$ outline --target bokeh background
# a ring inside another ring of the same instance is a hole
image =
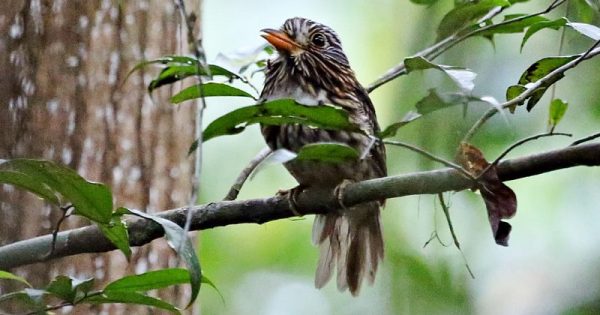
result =
[[[600,314],[600,169],[578,167],[509,182],[518,199],[517,215],[509,221],[513,227],[509,248],[495,245],[481,196],[469,191],[446,194],[455,230],[462,246],[462,253],[451,245],[451,238],[442,210],[434,196],[424,195],[389,200],[383,213],[386,255],[374,287],[364,286],[358,298],[337,291],[333,282],[320,291],[312,286],[318,251],[311,244],[312,216],[277,221],[261,225],[238,225],[197,232],[198,250],[204,274],[216,284],[224,299],[207,285],[202,288],[198,303],[188,312],[196,314],[536,314]],[[86,178],[111,185],[117,204],[155,212],[188,204],[192,163],[186,151],[193,138],[194,103],[172,106],[167,99],[183,85],[159,88],[150,98],[145,87],[159,70],[144,69],[124,80],[137,61],[173,54],[188,54],[184,31],[172,1],[156,0],[122,1],[115,0],[73,1],[13,0],[0,2],[0,159],[22,157],[53,159],[79,171]],[[278,27],[288,18],[302,15],[335,28],[359,80],[366,86],[400,61],[435,42],[436,26],[455,1],[441,0],[429,8],[404,0],[277,0],[188,0],[188,9],[196,10],[202,2],[200,20],[208,61],[232,67],[232,60],[265,45],[259,30]],[[542,30],[519,51],[522,35],[497,35],[493,43],[483,38],[472,38],[456,46],[435,61],[442,64],[466,67],[478,73],[474,94],[504,100],[505,89],[516,82],[526,67],[543,57],[584,52],[592,42],[567,29],[561,50],[561,31]],[[178,263],[163,240],[135,250],[130,264],[118,253],[79,255],[13,270],[40,288],[60,273],[81,278],[93,276],[101,284],[128,274],[174,266]],[[204,144],[200,203],[222,200],[240,171],[265,145],[256,125],[238,135],[216,138]],[[600,131],[600,58],[593,59],[572,70],[558,83],[555,94],[569,103],[569,109],[556,131],[573,133],[575,139]],[[460,106],[439,110],[400,129],[397,138],[451,160],[463,135],[489,105],[471,104],[465,114]],[[0,190],[0,245],[51,232],[60,213],[29,194],[4,185]],[[453,93],[457,88],[437,71],[425,71],[403,76],[370,93],[383,127],[401,119],[432,88]],[[546,131],[550,92],[530,113],[519,107],[514,115],[496,116],[472,139],[490,161],[519,139]],[[238,199],[264,197],[297,185],[281,165],[270,165],[261,170],[244,186]],[[390,175],[441,168],[438,164],[403,149],[389,147],[388,166]],[[569,145],[574,139],[553,137],[530,142],[508,155],[513,158]],[[152,314],[148,308],[112,305],[62,310],[65,314]],[[208,99],[204,123],[249,102],[234,98]],[[598,24],[598,12],[578,12],[573,4],[586,1],[598,5],[598,0],[569,0],[570,9],[565,5],[548,15],[551,19],[563,16]],[[185,305],[190,291],[184,286],[160,291],[158,295],[178,305]],[[540,10],[551,1],[531,1],[516,4],[506,13],[529,13]],[[71,217],[62,227],[71,228],[88,223]],[[13,290],[10,284],[1,283],[0,294]],[[260,88],[263,79],[260,73],[252,81]],[[441,238],[423,246],[435,232]],[[466,262],[474,272],[474,279],[467,273]]]
[[[389,200],[383,214],[386,248],[386,257],[374,287],[364,286],[359,298],[337,292],[334,283],[319,291],[312,287],[317,251],[310,243],[312,217],[274,222],[263,225],[242,225],[203,231],[200,236],[200,253],[205,273],[218,285],[226,300],[224,304],[212,290],[205,288],[201,294],[202,309],[208,314],[540,314],[583,314],[600,312],[599,291],[600,169],[573,168],[507,183],[518,197],[518,214],[509,222],[514,226],[508,248],[494,244],[483,202],[477,194],[468,191],[447,194],[455,230],[462,246],[465,258],[453,246],[443,214],[434,196],[415,196]],[[440,1],[432,7],[419,6],[407,1],[376,0],[372,1],[265,1],[205,0],[203,16],[204,43],[210,61],[224,61],[220,53],[231,57],[250,51],[263,44],[259,29],[280,26],[288,17],[303,16],[328,25],[337,31],[358,78],[366,86],[395,64],[431,44],[441,17],[452,7],[451,1]],[[467,67],[477,72],[475,94],[492,96],[503,102],[506,87],[515,83],[526,68],[538,59],[559,54],[561,32],[545,30],[534,37],[519,51],[522,35],[498,35],[494,44],[483,38],[472,38],[437,59],[438,63]],[[257,127],[253,127],[239,135],[219,138],[206,143],[201,196],[203,203],[223,197],[240,170],[264,145]],[[556,131],[571,132],[578,138],[598,131],[600,119],[600,60],[593,60],[569,72],[556,88],[556,96],[568,101],[570,108]],[[472,104],[465,117],[460,106],[438,111],[401,129],[397,138],[451,159],[462,136],[487,107],[483,104]],[[382,127],[399,120],[430,90],[456,91],[452,83],[434,70],[402,77],[370,93]],[[520,138],[546,131],[549,99],[547,95],[531,113],[519,108],[515,115],[497,116],[473,139],[490,161]],[[267,196],[282,188],[294,187],[295,183],[282,167],[273,165],[259,172],[242,190],[239,199]],[[441,167],[403,149],[389,147],[387,155],[391,175]],[[568,145],[572,139],[553,137],[527,144],[509,155],[515,157]],[[207,122],[246,102],[228,99],[208,101]],[[584,51],[591,43],[567,29],[562,54]],[[531,1],[512,7],[508,13],[529,13],[543,9],[547,1]],[[436,241],[422,247],[436,230],[445,246]],[[548,16],[557,18],[566,14],[565,5]],[[472,280],[465,267],[466,259],[476,278]],[[578,13],[571,8],[568,14],[574,19]]]

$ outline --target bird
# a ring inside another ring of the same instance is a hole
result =
[[[387,176],[385,146],[375,138],[380,130],[373,105],[366,90],[358,81],[343,50],[339,36],[332,28],[306,18],[296,17],[286,20],[279,30],[270,28],[261,30],[263,38],[278,51],[269,61],[265,69],[265,84],[259,100],[265,102],[284,98],[293,99],[298,103],[308,106],[324,106],[333,105],[345,111],[351,123],[359,129],[353,131],[324,129],[300,124],[261,125],[261,132],[268,146],[273,150],[284,149],[297,153],[305,145],[322,142],[346,144],[361,153],[359,158],[336,164],[321,161],[291,160],[284,164],[289,173],[299,182],[299,189],[311,187],[327,189],[343,194],[343,188],[349,183]],[[364,279],[373,285],[378,267],[384,256],[384,245],[380,212],[385,200],[378,200],[347,207],[340,203],[340,210],[317,215],[313,224],[312,241],[319,249],[320,253],[315,276],[315,287],[322,288],[331,279],[335,269],[337,273],[337,288],[343,292],[348,289],[353,296],[357,296]]]

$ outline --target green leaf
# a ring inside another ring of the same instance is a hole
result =
[[[510,1],[502,0],[481,0],[483,1],[470,2],[459,5],[445,15],[440,23],[437,31],[439,40],[451,35],[472,23],[477,22],[478,19],[483,17],[492,10],[499,7],[507,7],[511,5]]]
[[[191,76],[200,75],[204,76],[208,74],[203,69],[198,67],[197,63],[192,65],[188,64],[176,64],[170,65],[164,68],[155,79],[150,82],[148,89],[150,93],[155,89],[164,85],[173,83]],[[226,69],[216,65],[209,65],[209,68],[211,76],[224,76],[230,79],[240,79],[240,76]]]
[[[127,260],[129,261],[132,253],[130,248],[128,232],[125,222],[121,220],[121,215],[114,213],[109,224],[100,223],[98,225],[105,237],[106,237],[125,255]]]
[[[160,64],[166,67],[173,66],[185,66],[185,65],[197,67],[198,65],[198,61],[195,57],[178,55],[168,55],[156,59],[145,61],[139,63],[134,66],[127,75],[128,78],[133,72],[138,71],[150,65],[156,64]],[[232,78],[238,77],[238,75],[217,65],[209,65],[209,69],[212,76],[219,75],[224,76]],[[206,73],[201,70],[201,75],[206,75]],[[197,74],[196,70],[192,74]]]
[[[90,292],[94,284],[95,280],[94,278],[80,279],[75,278],[71,278],[73,287],[76,290],[77,294],[77,298],[81,298],[86,295],[89,291]]]
[[[273,47],[270,45],[265,45],[263,49],[268,55],[273,55],[275,51]]]
[[[194,75],[199,74],[199,69],[197,65],[178,65],[174,66],[170,66],[163,69],[161,71],[157,77],[151,81],[148,87],[148,92],[151,93],[155,89],[164,85],[170,84]]]
[[[507,89],[506,93],[506,97],[507,101],[509,101],[517,97],[527,90],[526,86],[520,85],[512,85]],[[525,102],[522,102],[517,104],[510,107],[509,108],[510,113],[514,113],[515,109],[516,109],[517,105],[521,105]]]
[[[191,299],[188,306],[192,304],[197,297],[200,289],[201,279],[202,277],[200,264],[191,241],[188,236],[180,226],[173,222],[163,218],[145,213],[137,210],[131,209],[120,208],[120,211],[127,211],[131,214],[153,221],[161,225],[165,232],[165,237],[169,245],[179,256],[185,263],[188,268],[188,271],[190,275],[191,295]]]
[[[506,97],[507,101],[509,101],[517,97],[521,94],[527,89],[525,86],[521,85],[513,85],[509,87],[506,92]]]
[[[405,115],[401,121],[394,123],[387,127],[377,135],[380,139],[390,138],[391,137],[395,136],[398,130],[399,129],[409,123],[421,117],[422,117],[422,115],[418,113],[411,111]]]
[[[474,80],[477,74],[470,70],[463,68],[453,66],[439,65],[431,62],[423,57],[410,57],[403,60],[406,67],[407,73],[418,70],[434,69],[439,70],[446,74],[463,92],[469,92],[473,90],[474,86]]]
[[[521,51],[529,38],[536,33],[541,30],[549,28],[552,29],[557,30],[566,25],[568,21],[566,18],[563,17],[552,21],[548,20],[544,21],[541,21],[530,26],[524,36],[520,47]]]
[[[121,291],[110,291],[106,292],[103,292],[99,295],[92,295],[80,301],[93,304],[114,303],[121,303],[143,305],[150,306],[169,311],[170,313],[181,314],[179,310],[174,306],[160,299],[151,297],[137,292]]]
[[[594,19],[597,18],[600,12],[600,3],[596,0],[573,0],[569,1],[569,5],[573,5],[575,7],[575,11],[573,14],[576,20],[586,23],[593,23]]]
[[[72,303],[74,302],[76,296],[76,292],[73,287],[72,283],[72,279],[66,276],[61,275],[55,278],[45,289],[47,292],[56,296],[67,302]]]
[[[4,279],[17,281],[22,283],[30,287],[31,287],[31,283],[30,285],[27,280],[19,276],[18,276],[6,271],[0,270],[0,279]]]
[[[197,150],[199,144],[199,140],[197,139],[193,141],[188,150],[188,156],[193,153],[193,152]],[[235,133],[238,133],[244,130],[243,129],[238,132]],[[233,133],[232,133],[230,134],[235,134]]]
[[[481,99],[479,98],[460,93],[439,93],[434,89],[429,90],[429,94],[417,102],[415,106],[418,114],[425,115],[438,110],[446,108],[452,106],[462,104],[466,104],[472,101],[481,101]]]
[[[554,130],[554,129],[562,119],[564,116],[566,112],[569,104],[560,99],[553,99],[550,105],[549,116],[549,122],[550,130]]]
[[[170,99],[171,102],[177,104],[187,100],[194,99],[202,97],[223,96],[235,96],[255,98],[251,94],[227,84],[223,83],[208,82],[208,83],[194,85],[186,88],[181,91],[175,95]]]
[[[558,68],[579,57],[579,55],[573,55],[569,56],[549,57],[540,60],[531,65],[521,76],[519,80],[518,85],[525,87],[527,84],[535,82],[543,78]],[[564,77],[564,74],[559,74],[547,79],[544,85],[540,87],[537,91],[530,96],[527,102],[527,110],[530,111],[539,101],[543,96],[547,88]],[[515,95],[515,93],[522,89],[511,86],[507,92],[507,97]]]
[[[29,191],[57,206],[71,204],[74,208],[74,214],[84,216],[98,225],[110,241],[125,254],[128,259],[131,254],[126,228],[119,218],[114,218],[112,212],[112,194],[106,185],[86,181],[73,170],[50,161],[23,159],[8,160],[0,163],[0,183],[10,184]]]
[[[600,28],[591,24],[570,22],[566,24],[581,34],[586,36],[596,41],[600,41]]]
[[[45,291],[50,294],[54,295],[60,298],[66,302],[73,304],[77,303],[77,300],[83,298],[91,289],[93,285],[95,278],[81,279],[77,279],[61,275],[57,277],[46,287]]]
[[[464,104],[468,102],[468,98],[464,94],[452,93],[448,93],[440,94],[435,90],[430,90],[428,95],[423,98],[417,102],[415,106],[419,114],[424,115],[428,114],[432,112],[452,106],[460,104]]]
[[[539,60],[530,66],[521,76],[518,83],[524,85],[528,83],[535,82],[544,77],[554,70],[579,57],[579,55],[573,55],[571,56],[547,57]]]
[[[44,296],[47,294],[47,291],[38,289],[26,288],[22,291],[25,292],[30,299],[32,301],[36,304],[38,305],[42,305]]]
[[[202,276],[202,280],[201,282],[206,284],[214,289],[220,297],[223,303],[225,302],[225,300],[219,289],[218,289],[210,279],[204,276]]]
[[[26,288],[20,291],[12,292],[0,296],[0,303],[11,300],[15,300],[22,303],[26,305],[28,313],[29,314],[43,315],[47,314],[46,308],[48,308],[44,302],[44,296],[48,293],[43,290],[34,289],[30,288]]]
[[[184,284],[190,282],[190,274],[188,270],[179,268],[171,268],[169,269],[165,269],[152,271],[137,275],[127,276],[112,282],[105,287],[104,292],[113,291],[129,291],[133,292],[142,291],[147,291],[155,289],[158,289],[174,285]]]
[[[534,92],[526,99],[522,102],[520,102],[515,105],[509,107],[510,112],[514,114],[516,107],[524,104],[527,99],[527,110],[530,111],[539,101],[543,96],[548,86],[552,84],[552,83],[556,81],[553,81],[548,84],[539,88]],[[528,89],[524,85],[512,85],[507,90],[507,99],[511,100],[512,99],[520,95]]]
[[[314,143],[303,146],[298,152],[295,160],[304,160],[317,161],[335,164],[358,159],[359,155],[358,151],[347,145],[339,143]]]
[[[0,303],[5,301],[12,300],[16,300],[23,303],[27,306],[28,314],[44,315],[48,314],[46,310],[47,306],[44,302],[44,296],[48,293],[44,290],[35,289],[29,288],[22,289],[23,290],[6,294],[0,296]]]
[[[133,67],[126,76],[125,80],[127,80],[132,73],[153,64],[161,64],[166,65],[170,64],[177,65],[192,65],[197,66],[198,62],[196,58],[185,56],[169,55],[171,56],[166,56],[151,60],[144,61],[140,62]]]
[[[241,76],[238,74],[224,68],[220,66],[212,64],[209,64],[209,69],[211,73],[211,76],[223,76],[229,79],[241,79]]]
[[[58,206],[71,202],[75,209],[74,213],[85,217],[95,222],[102,223],[109,223],[111,219],[112,207],[112,195],[109,189],[103,184],[88,182],[71,169],[49,161],[25,159],[14,159],[0,162],[0,183],[10,184],[29,191]]]
[[[197,65],[197,63],[191,64],[172,64],[162,69],[158,76],[150,82],[148,89],[149,93],[162,86],[173,83],[191,76],[199,75],[204,76],[208,75],[202,68]],[[239,75],[232,72],[219,66],[213,65],[209,65],[210,75],[213,76],[224,76],[230,79],[240,79]]]
[[[498,24],[491,26],[486,30],[479,33],[476,35],[485,36],[490,36],[496,34],[500,34],[521,33],[527,28],[537,23],[541,23],[549,20],[540,16],[535,16],[524,18],[525,14],[511,14],[505,16],[502,24]]]
[[[278,125],[290,123],[296,123],[326,129],[355,131],[359,129],[348,120],[348,115],[344,110],[328,106],[307,106],[296,103],[294,100],[282,99],[251,106],[243,107],[228,113],[218,118],[209,124],[203,133],[203,140],[206,141],[219,136],[235,134],[242,132],[247,126],[258,123],[273,125]]]

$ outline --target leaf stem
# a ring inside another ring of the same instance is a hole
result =
[[[453,227],[449,212],[449,209],[444,199],[443,194],[444,193],[438,193],[438,198],[448,224],[449,229],[455,246],[461,254],[465,264],[465,266],[472,279],[476,279],[472,271],[460,246],[460,244],[457,237]]]
[[[386,140],[381,141],[386,144],[403,147],[420,154],[432,160],[440,163],[446,166],[454,169],[458,171],[465,176],[470,179],[475,180],[475,177],[466,170],[460,166],[452,162],[446,160],[442,158],[436,156],[424,150],[413,145],[398,141]]]
[[[563,136],[572,137],[572,134],[564,133],[557,133],[549,132],[528,137],[518,141],[512,145],[507,148],[503,153],[499,155],[496,159],[477,175],[476,180],[478,180],[490,169],[495,166],[510,152],[514,149],[526,143],[527,142],[535,140],[543,137],[558,136]]]
[[[552,82],[556,77],[562,75],[568,70],[577,66],[581,62],[600,54],[600,48],[596,49],[597,46],[600,45],[600,41],[597,41],[592,47],[575,59],[554,70],[534,83],[528,84],[526,90],[516,97],[496,107],[491,108],[486,112],[482,116],[471,128],[465,135],[462,142],[469,142],[484,123],[486,122],[498,112],[500,108],[505,109],[509,107],[515,106],[523,102],[527,99],[540,88],[549,84],[552,85],[557,81]]]

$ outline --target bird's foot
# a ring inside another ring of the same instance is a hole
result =
[[[288,196],[289,206],[291,212],[296,216],[304,216],[298,210],[297,201],[298,195],[303,191],[305,187],[301,185],[299,185],[291,189],[283,190],[278,190],[277,195],[278,196]]]
[[[348,179],[344,179],[334,190],[334,194],[340,207],[342,210],[346,210],[347,208],[343,201],[343,199],[344,193],[348,185],[354,183],[353,181]]]

